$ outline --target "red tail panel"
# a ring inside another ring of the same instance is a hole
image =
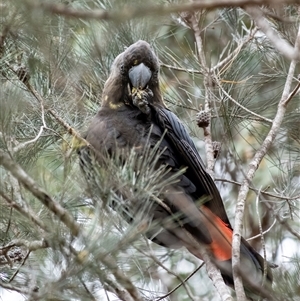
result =
[[[210,245],[212,253],[217,260],[223,261],[231,259],[232,255],[232,230],[217,216],[211,212],[211,210],[202,205],[201,210],[206,217],[206,223],[205,221],[206,226],[209,231],[212,241],[211,245]]]

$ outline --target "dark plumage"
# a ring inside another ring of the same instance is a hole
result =
[[[159,231],[150,227],[146,233],[147,237],[159,244],[171,248],[178,248],[184,246],[197,257],[201,258],[198,248],[197,242],[208,247],[221,270],[223,277],[227,284],[232,285],[231,264],[231,251],[232,229],[225,210],[220,194],[213,180],[207,172],[194,144],[182,123],[163,103],[158,81],[159,66],[158,59],[147,42],[139,41],[129,47],[116,58],[112,66],[111,73],[105,84],[102,97],[102,105],[99,111],[92,121],[87,131],[86,138],[97,152],[93,154],[100,165],[104,164],[103,156],[116,153],[117,149],[145,148],[148,142],[152,148],[159,143],[160,156],[158,166],[164,165],[170,169],[167,176],[173,176],[183,167],[187,167],[186,171],[178,177],[178,183],[166,186],[160,197],[167,207],[162,206],[153,200],[151,208],[147,213],[149,222],[154,221],[159,223],[160,227]],[[241,249],[241,269],[244,275],[251,276],[250,282],[260,285],[262,280],[263,270],[263,259],[243,238]],[[80,153],[83,170],[91,169],[91,154],[85,149],[81,149]],[[272,278],[268,267],[268,279]]]

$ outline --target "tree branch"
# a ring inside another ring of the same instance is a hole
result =
[[[212,104],[213,94],[212,74],[210,69],[208,68],[204,51],[202,38],[201,37],[201,32],[199,26],[199,21],[195,13],[192,13],[187,15],[185,19],[188,24],[193,31],[195,39],[199,60],[200,63],[204,71],[203,73],[204,77],[205,99],[204,109],[208,116],[208,126],[203,127],[205,143],[206,155],[207,164],[206,169],[213,178],[213,170],[215,161],[212,143],[211,130],[211,108]]]
[[[272,123],[271,129],[264,140],[260,148],[258,149],[249,165],[249,168],[246,174],[246,177],[240,189],[237,202],[235,218],[235,225],[233,233],[232,265],[233,267],[234,284],[238,300],[245,300],[245,295],[241,276],[239,272],[240,258],[240,249],[241,235],[243,227],[243,219],[245,202],[249,189],[250,184],[262,160],[271,146],[277,134],[283,120],[287,105],[286,101],[289,97],[289,91],[290,91],[294,73],[297,62],[293,60],[290,65],[289,71],[280,102],[279,102],[277,111]],[[300,26],[299,28],[295,45],[295,51],[300,52]]]
[[[27,218],[38,226],[42,229],[47,232],[49,232],[49,230],[47,226],[40,220],[30,208],[27,208],[27,206],[23,206],[17,203],[5,195],[3,191],[0,190],[0,194],[2,198],[4,198],[7,203],[13,208],[15,209]]]
[[[300,59],[300,55],[296,48],[295,48],[291,45],[284,39],[272,28],[270,24],[265,17],[263,12],[259,7],[255,6],[247,6],[243,9],[249,14],[256,24],[259,29],[263,32],[273,45],[280,53],[290,60],[298,60]]]
[[[168,297],[180,287],[185,283],[198,271],[202,268],[205,263],[204,262],[199,266],[191,273],[180,283],[170,291],[166,294],[162,296],[155,300],[155,301],[159,301],[164,299]]]
[[[5,151],[0,150],[0,164],[8,171],[29,191],[47,207],[51,211],[69,228],[74,236],[78,236],[80,230],[80,226],[69,213],[68,211],[63,208],[60,204],[53,200],[49,194],[41,188],[38,185],[17,163],[13,161],[9,155],[4,152]]]
[[[17,239],[13,240],[7,245],[0,248],[0,255],[3,255],[7,253],[9,249],[18,246],[18,247],[23,246],[29,251],[34,251],[40,249],[48,248],[48,243],[43,238],[42,240],[30,241],[23,239]]]
[[[300,0],[203,0],[195,2],[190,2],[178,4],[162,5],[144,5],[136,6],[129,5],[117,10],[109,10],[99,9],[87,10],[75,9],[69,6],[62,4],[55,4],[50,2],[43,2],[26,0],[25,3],[31,9],[42,9],[50,13],[64,16],[68,18],[72,18],[91,19],[121,22],[136,18],[143,18],[146,16],[158,16],[167,15],[172,13],[185,12],[195,12],[196,10],[211,9],[222,7],[240,7],[248,5],[270,5],[281,4],[279,5],[288,4],[299,4]]]
[[[300,195],[294,196],[295,197],[282,196],[275,194],[270,193],[265,191],[260,191],[261,194],[272,197],[285,200],[295,200],[300,199]],[[240,186],[243,184],[236,181],[220,178],[216,178],[213,180],[218,181],[226,182]],[[249,189],[254,191],[258,193],[259,191],[259,190],[253,187],[249,186]]]

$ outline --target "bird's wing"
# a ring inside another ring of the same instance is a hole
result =
[[[231,229],[230,223],[225,210],[224,205],[218,190],[212,178],[206,171],[204,165],[196,148],[186,129],[177,117],[177,116],[167,109],[160,108],[154,111],[156,111],[157,122],[161,128],[167,129],[166,136],[170,141],[176,153],[181,156],[182,162],[188,167],[186,173],[189,178],[196,187],[198,197],[209,196],[205,198],[206,201],[204,205],[210,209],[215,214]]]

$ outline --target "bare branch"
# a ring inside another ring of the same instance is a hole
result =
[[[23,143],[20,143],[12,149],[13,154],[14,153],[19,151],[29,145],[36,142],[41,136],[43,132],[44,128],[44,126],[41,126],[39,132],[36,136],[36,137],[31,140],[27,141]]]
[[[209,276],[217,290],[220,295],[222,301],[231,301],[233,300],[230,293],[228,288],[225,284],[223,279],[218,268],[216,267],[207,251],[203,250],[204,248],[201,251],[203,259],[206,264],[206,266],[207,272]]]
[[[264,16],[264,14],[262,10],[258,7],[254,6],[246,6],[244,9],[251,17],[255,22],[257,26],[266,36],[277,50],[283,55],[290,60],[299,60],[300,58],[299,51],[298,53],[297,48],[295,48],[291,45],[284,39],[272,28],[270,24]]]
[[[122,270],[118,267],[117,262],[111,257],[105,256],[99,258],[104,265],[110,270],[115,277],[118,282],[123,286],[130,295],[134,301],[144,301],[144,299],[141,295],[140,293],[130,280],[129,277],[124,274]],[[126,301],[129,301],[129,298],[125,299],[122,300]]]
[[[17,246],[21,246],[25,247],[28,251],[34,251],[39,249],[43,249],[48,247],[48,243],[43,238],[42,240],[30,241],[23,239],[15,239],[17,240],[12,240],[8,245],[1,247],[0,248],[0,255],[6,254],[8,251],[10,249]]]
[[[8,197],[0,190],[0,194],[11,207],[15,209],[22,214],[41,228],[47,232],[49,232],[49,230],[46,226],[35,214],[31,209],[26,207],[27,206],[22,206],[19,204],[15,202]]]
[[[295,200],[300,199],[300,195],[294,196],[295,197],[282,196],[275,194],[274,194],[264,191],[259,192],[264,195],[280,199],[287,200]],[[220,178],[216,178],[213,180],[218,181],[226,182],[240,186],[242,186],[242,183],[239,183],[239,182],[227,179]],[[251,186],[249,186],[249,189],[254,191],[258,193],[259,191],[259,190]]]
[[[5,151],[0,150],[0,164],[7,170],[29,191],[36,197],[66,225],[71,231],[73,235],[77,236],[80,231],[80,227],[78,223],[74,219],[60,204],[53,200],[49,194],[41,188],[38,185],[17,163],[13,161],[9,155],[4,152]]]
[[[293,90],[283,102],[283,105],[286,106],[287,106],[290,100],[296,95],[299,90],[300,86],[300,79],[297,84]],[[299,44],[300,46],[300,41]]]
[[[173,66],[160,62],[160,66],[163,67],[178,71],[187,72],[185,73],[199,74],[203,74],[203,72],[198,70],[192,69],[188,69],[180,67]]]
[[[209,118],[208,122],[208,126],[203,127],[205,143],[207,166],[206,168],[212,177],[213,175],[213,170],[215,161],[212,143],[211,130],[211,109],[212,105],[213,95],[212,86],[213,88],[212,79],[212,74],[207,65],[204,51],[203,46],[203,42],[201,36],[201,31],[199,27],[199,21],[195,13],[187,14],[186,20],[193,31],[196,43],[199,60],[204,71],[205,101],[204,109],[207,114]]]
[[[105,279],[105,283],[104,286],[108,289],[106,290],[110,291],[115,294],[123,301],[136,301],[132,297],[128,292],[128,291],[123,288],[120,284],[113,279],[111,278],[114,278],[109,276]]]
[[[260,233],[256,235],[246,239],[248,241],[258,238],[267,233],[271,230],[276,223],[276,219],[275,218],[272,224],[267,230],[263,231]]]
[[[158,16],[181,12],[195,12],[196,10],[211,9],[222,7],[240,7],[248,5],[294,4],[300,4],[299,0],[206,0],[177,4],[172,3],[171,5],[157,5],[125,6],[120,10],[106,10],[102,9],[82,10],[72,8],[63,4],[56,4],[49,2],[42,2],[25,0],[26,4],[31,8],[39,8],[54,14],[62,15],[69,18],[93,19],[102,20],[107,20],[120,22],[131,19],[136,18],[144,17],[148,15]]]
[[[235,217],[235,225],[233,233],[233,239],[232,260],[234,280],[234,284],[237,295],[241,300],[245,299],[245,295],[241,276],[239,272],[240,256],[240,249],[241,235],[243,227],[243,219],[245,202],[249,189],[250,183],[251,183],[256,171],[265,155],[271,146],[277,134],[283,120],[286,109],[286,100],[289,96],[296,65],[296,60],[293,60],[290,65],[288,75],[279,105],[270,130],[263,142],[261,146],[257,151],[252,161],[250,162],[248,171],[239,192]],[[300,26],[299,28],[294,50],[300,52]]]
[[[267,203],[265,203],[268,208],[272,210],[275,217],[281,225],[282,225],[294,236],[298,239],[300,240],[300,233],[291,228],[291,227],[287,221],[286,219],[282,219],[280,216],[273,208],[270,204],[266,202]]]
[[[198,267],[190,274],[180,283],[170,291],[166,294],[162,296],[155,300],[158,301],[162,300],[168,297],[169,296],[185,283],[197,272],[203,267],[204,263],[204,262]]]

